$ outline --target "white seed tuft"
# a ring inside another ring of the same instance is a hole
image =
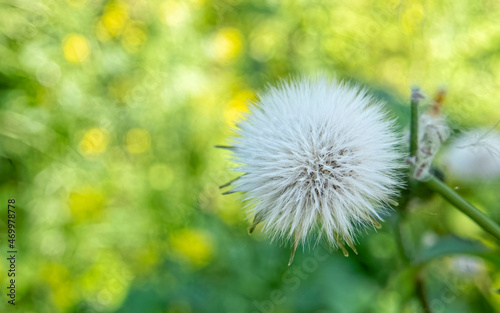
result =
[[[293,244],[291,262],[297,245],[303,243],[311,230],[318,228],[332,246],[341,248],[347,257],[344,241],[354,252],[355,228],[365,225],[380,226],[378,222],[396,196],[402,183],[400,175],[405,155],[398,149],[401,140],[394,127],[394,121],[388,120],[382,102],[376,100],[360,87],[324,78],[314,80],[304,79],[283,83],[260,95],[260,101],[250,106],[250,111],[238,125],[231,149],[235,161],[239,164],[234,170],[245,174],[234,182],[234,192],[244,192],[249,203],[249,215],[254,217],[254,222],[250,229],[251,233],[258,223],[264,222],[263,230],[273,238],[291,240]]]
[[[466,181],[473,181],[487,179],[493,180],[500,178],[500,132],[493,129],[475,129],[463,133],[457,137],[445,151],[442,158],[442,162],[449,170],[451,174],[459,179]]]

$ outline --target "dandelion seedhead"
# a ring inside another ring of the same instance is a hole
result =
[[[465,132],[458,136],[444,152],[442,163],[448,167],[451,173],[459,179],[466,180],[497,179],[500,175],[500,132],[494,129],[483,129],[479,128]]]
[[[302,78],[296,81],[286,82],[261,94],[258,102],[250,106],[250,112],[238,123],[232,146],[228,147],[232,152],[234,160],[239,164],[233,170],[244,174],[232,183],[234,187],[230,192],[244,192],[249,203],[249,215],[255,217],[250,232],[262,221],[264,231],[272,237],[293,242],[291,262],[298,244],[304,242],[309,232],[315,228],[319,229],[320,238],[323,234],[332,246],[341,248],[347,257],[348,253],[344,246],[344,242],[357,253],[354,245],[356,228],[364,225],[381,226],[378,221],[396,196],[402,183],[400,173],[405,155],[399,149],[400,138],[394,128],[394,121],[388,120],[382,102],[375,100],[365,89],[334,80],[323,78],[312,80]]]

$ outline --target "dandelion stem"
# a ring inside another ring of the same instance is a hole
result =
[[[418,113],[419,101],[424,97],[420,93],[418,89],[412,89],[411,100],[411,109],[410,132],[410,157],[416,156],[418,149],[418,131],[419,133],[418,127],[419,117]]]
[[[500,226],[496,223],[489,217],[482,212],[467,201],[457,193],[451,188],[444,183],[433,175],[431,175],[429,181],[425,182],[428,186],[443,196],[446,200],[468,216],[473,220],[486,231],[493,235],[496,239],[500,241]]]
[[[400,207],[400,211],[396,223],[395,232],[401,258],[403,265],[407,265],[410,263],[410,259],[406,245],[406,240],[404,232],[404,222],[406,218],[406,211],[407,205],[412,194],[412,184],[410,178],[408,178],[408,183],[409,189],[406,190],[402,199],[402,204]],[[418,88],[413,88],[411,92],[411,105],[410,128],[410,157],[416,156],[418,149],[418,127],[419,119],[418,110],[419,102],[423,97]],[[412,169],[408,168],[411,174]],[[411,177],[410,173],[409,177]]]

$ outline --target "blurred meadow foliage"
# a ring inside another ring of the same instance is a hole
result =
[[[449,90],[443,107],[456,133],[475,126],[492,127],[500,118],[500,2],[489,0],[289,1],[267,0],[127,0],[117,1],[83,0],[47,1],[3,0],[0,4],[0,198],[6,208],[9,197],[17,200],[17,303],[14,309],[7,304],[6,213],[1,213],[2,260],[0,264],[2,312],[226,312],[422,312],[416,296],[415,272],[424,267],[425,292],[434,312],[500,312],[500,295],[493,292],[500,287],[500,256],[498,247],[479,227],[440,198],[423,189],[421,199],[410,204],[405,230],[413,266],[405,267],[400,260],[395,232],[395,215],[388,217],[380,231],[368,230],[359,238],[358,254],[345,259],[341,253],[318,246],[298,252],[293,266],[286,267],[290,249],[268,241],[261,233],[247,236],[244,203],[237,195],[222,196],[219,187],[237,175],[227,170],[226,151],[214,149],[214,145],[226,144],[235,122],[266,85],[290,77],[323,73],[366,84],[389,103],[388,107],[404,129],[408,123],[410,85],[417,84],[431,94],[443,86]],[[446,173],[446,180],[474,204],[500,223],[500,181],[463,182]]]

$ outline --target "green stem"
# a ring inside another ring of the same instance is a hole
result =
[[[407,204],[412,193],[410,186],[411,186],[411,181],[409,177],[411,177],[411,168],[409,168],[410,173],[408,180],[408,188],[404,193],[400,206],[400,210],[395,227],[395,232],[401,260],[404,266],[410,264],[410,259],[406,245],[406,238],[404,232],[404,224],[406,217]],[[416,156],[418,148],[418,121],[419,123],[418,108],[419,102],[422,97],[417,87],[411,90],[411,104],[410,127],[410,157]]]
[[[420,269],[418,273],[416,275],[416,279],[415,284],[416,292],[422,307],[425,313],[432,313],[429,303],[427,299],[425,288],[424,273],[424,269]]]
[[[418,148],[418,130],[419,124],[418,126],[419,118],[418,112],[419,102],[420,98],[419,97],[418,89],[412,90],[411,103],[411,109],[410,132],[410,157],[416,156]]]
[[[457,208],[476,222],[480,226],[486,231],[493,235],[496,239],[500,241],[500,226],[494,222],[494,221],[463,198],[452,189],[440,180],[433,175],[431,175],[429,181],[425,182],[428,186],[434,190],[442,195],[446,200]]]
[[[411,181],[409,177],[411,177],[411,170],[409,167],[410,173],[408,177],[408,187],[404,193],[399,207],[400,211],[397,218],[394,231],[395,231],[396,239],[401,262],[403,266],[407,266],[410,262],[409,252],[406,245],[406,239],[404,231],[404,227],[406,215],[407,204],[411,195]],[[410,134],[410,157],[415,156],[418,149],[418,104],[421,96],[417,89],[412,89],[411,98]]]

